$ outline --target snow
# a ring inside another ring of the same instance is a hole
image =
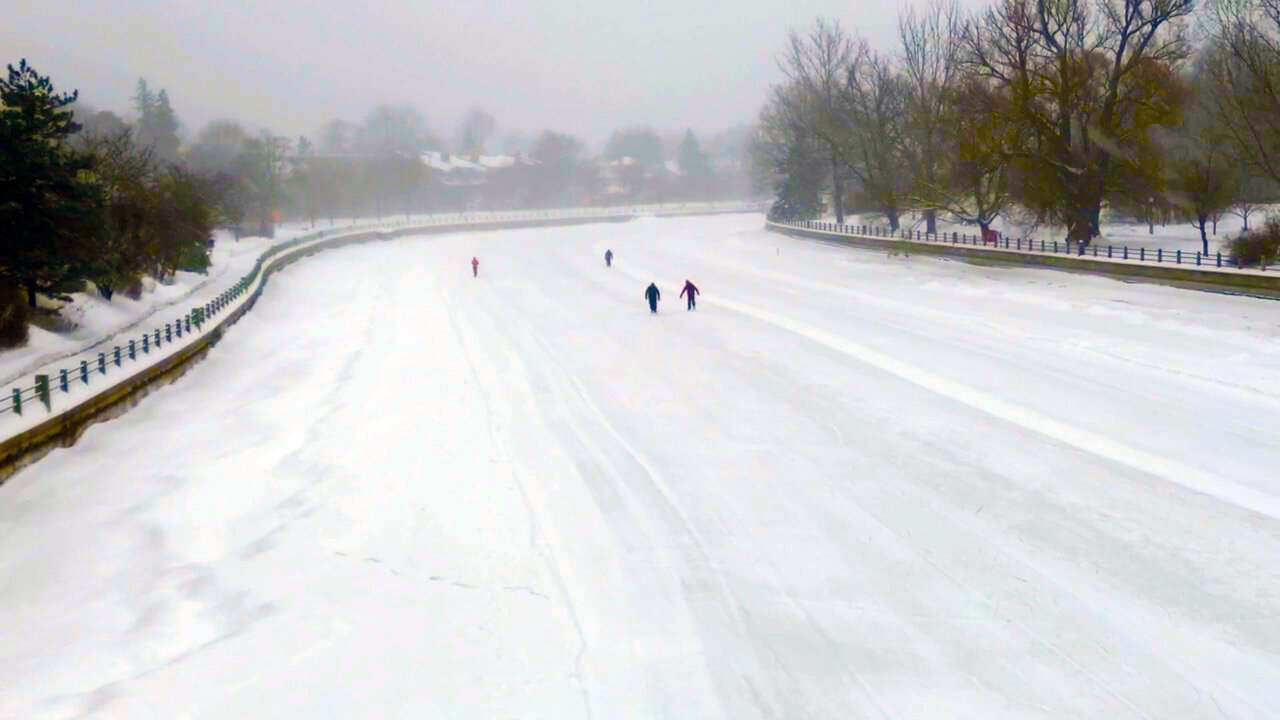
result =
[[[513,167],[518,161],[517,157],[510,155],[483,155],[477,156],[473,159],[468,155],[451,154],[446,161],[440,151],[426,151],[421,156],[422,160],[428,167],[445,172],[451,172],[455,170],[466,170],[481,171]],[[537,162],[522,158],[519,162],[526,164],[535,164]]]
[[[1274,302],[1032,269],[978,267],[942,258],[890,256],[764,233],[759,216],[720,216],[425,237],[325,251],[276,275],[257,304],[191,373],[0,485],[0,661],[6,669],[0,717],[572,717],[1199,718],[1280,716],[1280,526],[1275,503],[1280,452],[1280,323]],[[650,316],[641,295],[650,279],[664,292],[659,315]],[[705,292],[689,313],[676,295],[687,277]]]

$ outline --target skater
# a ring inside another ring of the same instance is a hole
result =
[[[687,294],[687,310],[692,310],[696,308],[695,296],[700,292],[697,287],[687,280],[681,292],[681,297],[683,297]]]
[[[645,291],[645,296],[650,308],[651,312],[656,314],[657,310],[657,305],[660,298],[660,293],[655,283],[651,283]]]
[[[611,267],[611,263],[613,258],[613,254],[611,249],[607,249],[604,256],[607,267]]]
[[[471,263],[473,270],[473,277],[478,277],[478,269],[479,263],[478,258],[474,257],[471,259]]]

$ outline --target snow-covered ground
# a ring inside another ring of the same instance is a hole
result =
[[[381,717],[1266,718],[1280,715],[1280,304],[1026,268],[980,268],[941,258],[894,257],[764,233],[757,215],[430,236],[324,252],[279,273],[257,305],[190,374],[0,485],[0,717]],[[676,297],[685,277],[705,291],[694,313]],[[664,292],[660,314],[651,317],[641,297],[650,279]]]

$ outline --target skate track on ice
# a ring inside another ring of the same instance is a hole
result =
[[[891,257],[766,234],[752,215],[437,236],[323,252],[276,275],[257,306],[184,378],[0,485],[1,717],[1092,718],[1260,718],[1280,715],[1280,303],[1035,270],[981,268],[943,259]],[[705,292],[693,314],[676,295],[686,277]],[[641,291],[653,279],[664,293],[659,315],[650,317]]]

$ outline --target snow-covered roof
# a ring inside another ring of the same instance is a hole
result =
[[[493,169],[510,168],[518,163],[528,165],[537,163],[526,158],[509,155],[483,155],[473,160],[468,156],[453,154],[448,155],[448,160],[440,151],[427,151],[422,154],[422,159],[424,163],[433,169],[448,173],[461,170],[482,172]]]

